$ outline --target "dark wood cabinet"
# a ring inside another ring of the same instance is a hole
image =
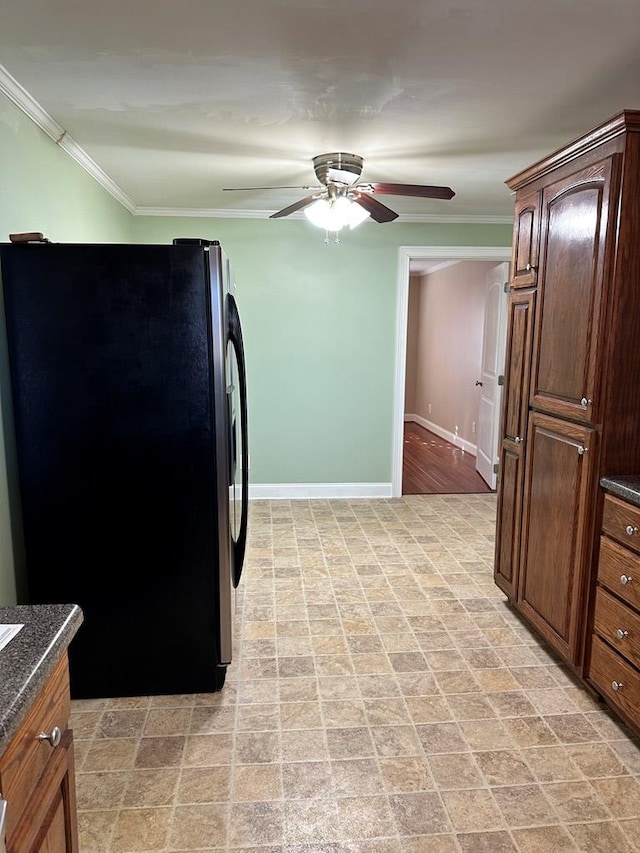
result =
[[[508,313],[505,386],[507,390],[502,418],[502,435],[499,466],[501,474],[501,487],[498,494],[496,553],[494,577],[497,583],[509,597],[515,598],[519,555],[522,500],[523,467],[528,414],[530,363],[532,350],[532,336],[535,300],[535,290],[515,290],[509,296]]]
[[[530,287],[536,284],[538,265],[539,235],[540,201],[541,193],[538,189],[530,193],[520,193],[516,200],[514,215],[514,228],[511,273],[511,287]]]
[[[579,170],[545,187],[543,194],[540,268],[531,396],[532,407],[564,417],[589,422],[597,422],[599,404],[598,381],[602,364],[604,316],[607,307],[605,273],[610,267],[610,257],[614,250],[615,202],[618,186],[617,171],[618,157],[613,155],[602,161]]]
[[[579,675],[583,676],[590,634],[587,615],[592,611],[603,500],[599,484],[600,476],[640,473],[640,204],[640,111],[625,111],[510,179],[507,185],[516,192],[509,319],[503,404],[496,540],[495,581],[521,613]]]
[[[509,393],[505,396],[503,434],[504,439],[517,444],[522,443],[526,437],[529,399],[529,385],[535,300],[535,290],[514,291],[510,296],[508,304],[508,318],[505,383]]]
[[[577,664],[581,651],[581,623],[579,616],[582,612],[587,590],[586,556],[590,555],[591,501],[596,455],[596,436],[593,429],[532,411],[530,419],[523,502],[520,571],[517,599],[520,610],[568,663]]]
[[[629,723],[640,729],[640,591],[637,582],[640,577],[640,508],[607,493],[604,500],[597,581],[587,678],[614,709]]]

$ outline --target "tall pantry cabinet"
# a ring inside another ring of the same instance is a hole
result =
[[[506,182],[516,193],[513,252],[510,284],[504,402],[499,473],[495,580],[517,609],[575,671],[582,675],[590,593],[593,583],[602,510],[601,475],[640,473],[640,111],[625,111]]]

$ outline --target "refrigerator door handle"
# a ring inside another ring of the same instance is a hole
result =
[[[240,579],[245,555],[247,538],[249,475],[247,412],[247,401],[246,368],[241,325],[236,302],[232,294],[228,294],[228,335],[235,351],[238,368],[238,374],[240,398],[241,443],[241,469],[242,473],[241,492],[241,513],[240,526],[237,539],[233,544],[233,586],[237,587]]]

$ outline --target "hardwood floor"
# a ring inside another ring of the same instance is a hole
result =
[[[404,433],[403,474],[403,494],[462,494],[485,493],[492,491],[475,469],[475,457],[413,422],[406,422]]]

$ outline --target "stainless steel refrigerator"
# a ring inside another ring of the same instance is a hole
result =
[[[221,689],[232,654],[232,599],[242,571],[247,535],[248,477],[246,379],[242,335],[228,259],[218,242],[184,239],[169,245],[68,245],[41,243],[0,245],[0,259],[10,371],[11,401],[15,437],[21,522],[24,542],[24,603],[73,602],[81,606],[86,620],[70,648],[71,687],[74,698],[203,692]]]

